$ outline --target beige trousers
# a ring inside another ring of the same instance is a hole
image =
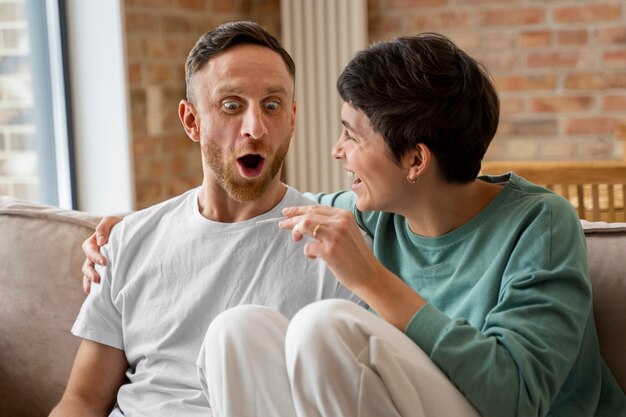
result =
[[[442,372],[417,345],[401,332],[374,314],[350,302],[343,300],[326,300],[306,306],[290,321],[275,310],[258,306],[241,306],[228,310],[217,317],[209,328],[198,361],[201,382],[216,417],[352,417],[455,417],[478,417],[478,413]]]

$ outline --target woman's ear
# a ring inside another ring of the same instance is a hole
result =
[[[197,111],[192,103],[186,100],[181,100],[179,103],[179,107],[178,111],[180,120],[183,127],[186,133],[191,140],[195,142],[200,142],[200,120],[197,115]]]
[[[410,182],[414,183],[425,171],[429,167],[432,157],[430,150],[425,144],[420,143],[415,146],[415,148],[408,153],[406,162],[408,166],[408,173],[407,178]]]

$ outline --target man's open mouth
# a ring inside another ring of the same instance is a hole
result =
[[[242,174],[247,177],[257,177],[262,171],[264,164],[265,159],[261,155],[255,154],[247,154],[237,159],[238,166]]]

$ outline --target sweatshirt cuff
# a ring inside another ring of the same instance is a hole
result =
[[[430,356],[434,348],[437,343],[445,333],[448,326],[452,320],[437,309],[432,304],[428,303],[417,311],[410,321],[405,330],[405,334],[419,346],[424,352]]]

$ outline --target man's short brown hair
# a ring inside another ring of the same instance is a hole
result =
[[[257,23],[245,21],[237,21],[223,24],[207,32],[200,37],[188,55],[185,66],[186,93],[188,101],[193,102],[193,77],[208,61],[218,54],[237,45],[246,44],[252,44],[266,47],[278,53],[281,57],[286,65],[289,72],[295,80],[295,64],[292,58],[281,45],[278,40]]]

